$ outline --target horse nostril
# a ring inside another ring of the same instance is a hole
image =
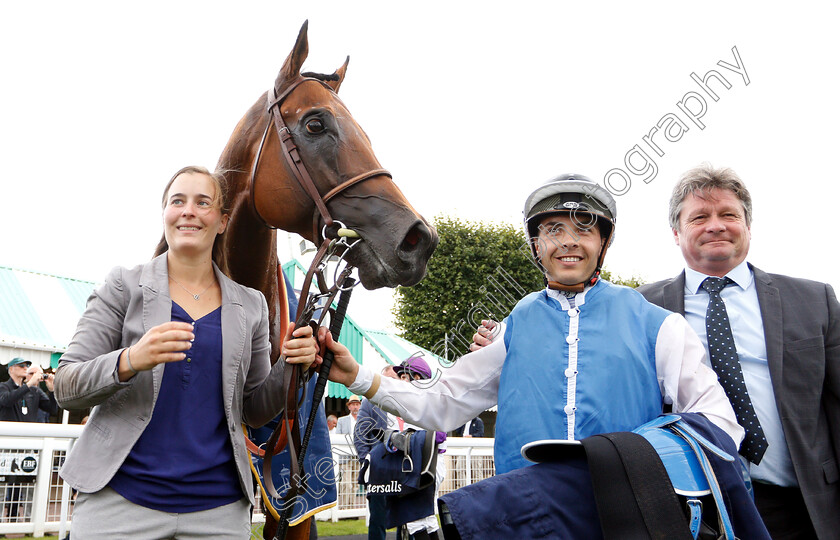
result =
[[[405,252],[413,252],[428,242],[429,234],[425,227],[422,223],[417,223],[409,229],[399,246],[400,251]]]
[[[420,237],[419,233],[415,230],[411,230],[406,236],[403,241],[403,243],[409,246],[415,246],[420,241]]]

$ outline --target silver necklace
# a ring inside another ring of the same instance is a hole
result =
[[[181,284],[173,277],[169,275],[169,278],[185,291],[189,294],[197,301],[199,300],[201,295],[205,293],[214,283],[214,281],[198,294],[193,293]]]

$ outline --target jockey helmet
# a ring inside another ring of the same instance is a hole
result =
[[[582,290],[586,283],[593,284],[597,281],[608,248],[611,244],[614,236],[617,211],[615,200],[607,190],[586,176],[575,174],[563,174],[546,182],[528,196],[523,210],[525,230],[530,243],[533,256],[539,261],[534,240],[538,237],[540,221],[549,216],[563,213],[571,215],[576,223],[593,224],[597,222],[601,237],[606,240],[600,252],[594,274],[587,282],[572,286],[566,290]],[[561,290],[567,288],[560,285]]]
[[[420,356],[412,356],[404,361],[393,369],[398,376],[406,372],[413,380],[413,375],[419,375],[421,379],[429,379],[433,376],[431,370],[428,364]]]

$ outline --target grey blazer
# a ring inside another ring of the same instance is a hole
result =
[[[123,384],[118,378],[118,357],[123,349],[134,344],[151,328],[171,320],[171,312],[166,253],[147,263],[128,270],[119,266],[112,270],[104,283],[91,296],[66,353],[62,356],[55,378],[55,394],[59,405],[68,409],[94,407],[89,420],[61,470],[61,476],[78,491],[89,493],[98,491],[108,484],[149,422],[159,391],[165,366],[161,364],[149,371],[142,371]],[[214,266],[222,295],[221,317],[223,352],[222,384],[225,416],[243,493],[253,502],[253,483],[241,422],[257,427],[274,418],[284,406],[284,391],[282,383],[283,361],[270,366],[267,304],[261,293],[238,284],[227,277]]]
[[[754,275],[764,329],[770,376],[780,417],[795,471],[811,520],[820,539],[836,538],[840,529],[840,430],[840,305],[831,286],[823,283],[764,272],[750,265]],[[643,286],[638,289],[650,302],[675,312],[684,314],[685,273],[674,278]]]
[[[353,431],[351,428],[351,416],[349,414],[338,418],[337,423],[335,430],[335,434],[348,434],[352,435]]]

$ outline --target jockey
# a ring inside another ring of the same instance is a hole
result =
[[[667,403],[674,412],[699,412],[733,439],[737,447],[744,433],[716,376],[705,359],[704,347],[683,317],[650,304],[633,289],[612,284],[600,278],[600,269],[615,233],[616,206],[611,194],[585,176],[566,174],[544,183],[527,198],[524,210],[525,226],[536,262],[544,274],[547,287],[522,298],[501,325],[492,343],[460,358],[453,366],[441,370],[439,381],[428,387],[380,377],[366,366],[357,364],[345,347],[334,342],[322,328],[319,337],[336,356],[329,379],[346,385],[354,393],[363,394],[380,407],[427,429],[449,431],[498,404],[494,453],[497,475],[531,465],[520,453],[522,445],[546,439],[578,440],[601,433],[630,430],[657,417]]]

